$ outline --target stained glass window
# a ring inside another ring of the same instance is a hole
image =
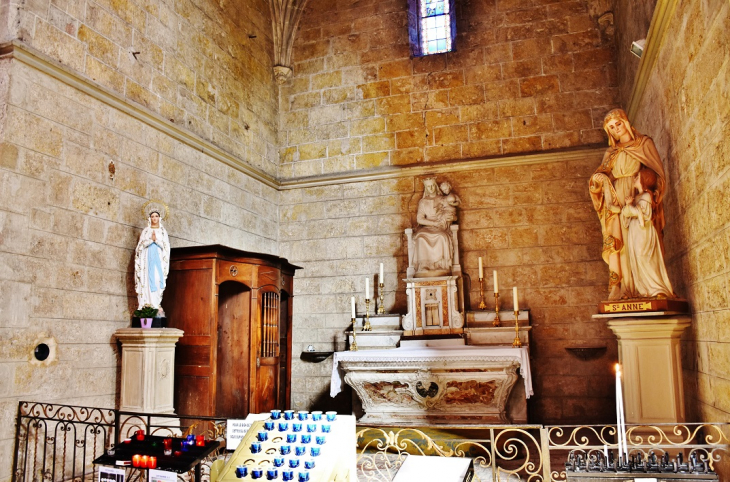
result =
[[[454,50],[455,25],[455,18],[453,12],[453,0],[409,0],[409,31],[413,55],[418,56],[449,52]]]

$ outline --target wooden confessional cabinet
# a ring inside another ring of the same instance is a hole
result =
[[[294,272],[298,267],[281,258],[271,255],[246,252],[219,245],[178,248],[171,249],[170,268],[163,303],[169,326],[183,330],[185,335],[178,341],[175,362],[175,410],[178,415],[201,415],[231,418],[243,418],[249,413],[260,413],[275,408],[287,408],[290,403],[290,389],[292,341],[292,288]]]

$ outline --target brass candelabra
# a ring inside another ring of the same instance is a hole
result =
[[[351,321],[352,325],[352,329],[353,341],[351,345],[350,346],[350,351],[357,351],[358,349],[356,341],[356,336],[355,332],[356,324],[356,317],[352,317]]]
[[[495,317],[493,321],[493,326],[496,327],[502,326],[501,325],[499,314],[499,293],[495,291],[494,295],[495,299]]]
[[[380,301],[378,309],[378,314],[384,314],[384,283],[380,282],[379,285],[379,295]]]
[[[487,306],[484,300],[483,283],[483,277],[479,277],[479,282],[480,298],[479,309],[482,310],[486,310]]]
[[[371,299],[367,298],[365,299],[366,309],[365,320],[363,328],[363,331],[368,331],[368,332],[372,330],[369,318],[369,308],[370,300]]]
[[[515,310],[514,312],[515,316],[515,338],[512,345],[514,348],[518,348],[522,347],[522,344],[519,335],[519,323],[518,318],[519,314],[519,310]]]

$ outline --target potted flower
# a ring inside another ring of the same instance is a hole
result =
[[[152,324],[152,319],[157,316],[158,309],[153,307],[149,304],[145,304],[142,308],[134,311],[133,316],[140,319],[140,324],[141,328],[151,328]]]

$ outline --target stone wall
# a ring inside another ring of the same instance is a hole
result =
[[[611,18],[601,16],[612,8],[607,0],[551,1],[477,0],[457,3],[457,52],[418,58],[410,58],[405,0],[341,1],[311,0],[303,14],[292,57],[295,77],[281,91],[281,173],[287,178],[424,162],[476,158],[548,150],[605,142],[601,124],[604,113],[616,103],[617,89]]]
[[[630,51],[632,43],[637,40],[646,39],[657,0],[637,2],[626,2],[616,1],[614,9],[615,19],[618,83],[620,103],[624,108],[628,108],[628,103],[634,84],[640,60]]]
[[[668,169],[670,191],[667,200],[665,242],[671,279],[678,282],[675,289],[690,300],[694,320],[683,345],[684,353],[685,395],[691,420],[727,421],[730,415],[730,303],[728,286],[730,273],[730,204],[727,193],[730,189],[730,65],[730,5],[726,2],[680,2],[669,26],[669,32],[659,54],[656,68],[650,77],[635,120],[635,127],[653,137]]]
[[[243,8],[236,2],[145,0],[30,0],[3,2],[0,12],[2,41],[18,39],[59,61],[64,65],[105,87],[212,142],[249,164],[275,176],[277,168],[277,87],[272,80],[273,48],[270,10],[266,0],[252,0]]]
[[[618,358],[615,338],[601,321],[591,320],[598,300],[607,293],[608,271],[600,257],[601,241],[600,226],[588,196],[587,179],[601,161],[602,149],[590,150],[568,162],[556,157],[555,162],[469,169],[468,162],[436,177],[449,180],[463,203],[459,212],[461,263],[467,277],[472,280],[471,309],[478,307],[478,256],[483,257],[488,276],[487,287],[491,287],[491,269],[499,270],[503,306],[512,306],[511,286],[520,289],[520,307],[530,309],[532,324],[532,366],[536,396],[529,402],[532,420],[547,423],[611,421],[614,403],[610,363]],[[358,312],[364,311],[364,278],[374,281],[381,262],[385,265],[385,311],[405,314],[405,273],[407,264],[404,228],[415,226],[415,210],[423,190],[422,177],[400,176],[377,181],[332,183],[326,186],[288,190],[281,193],[281,255],[303,268],[295,277],[294,360],[292,384],[292,403],[294,408],[323,407],[350,403],[346,395],[334,402],[329,398],[330,362],[316,364],[299,361],[298,353],[310,344],[318,350],[344,349],[344,331],[350,320],[350,296],[357,297]],[[572,357],[564,348],[583,344],[608,346],[606,355],[594,361],[582,361]],[[491,296],[486,302],[493,307]]]
[[[277,254],[278,192],[161,131],[19,61],[5,57],[0,63],[0,94],[2,98],[0,162],[0,358],[0,480],[9,480],[13,457],[14,424],[18,400],[45,401],[89,406],[116,407],[118,354],[114,331],[130,325],[131,313],[136,307],[133,277],[133,259],[137,238],[146,222],[139,210],[149,198],[167,201],[171,215],[165,223],[173,247],[195,244],[224,244],[237,248]],[[45,366],[31,363],[34,346],[44,337],[57,344],[57,356]],[[108,165],[113,159],[116,176],[111,180]]]

